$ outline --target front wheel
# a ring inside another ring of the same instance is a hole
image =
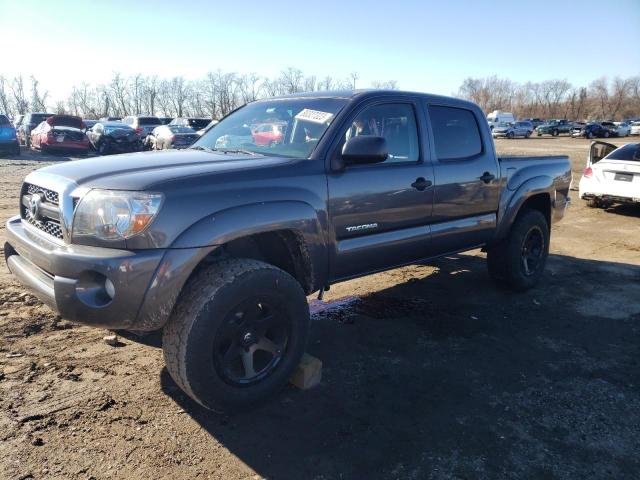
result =
[[[559,131],[557,130],[553,130],[552,132],[552,136],[554,136],[554,137],[559,135]]]
[[[605,131],[603,135],[604,138],[608,138],[610,135],[608,131]]]
[[[509,139],[513,139],[515,135],[514,134],[513,132],[509,132],[507,135],[508,140]]]
[[[174,381],[192,398],[205,407],[220,412],[242,409],[260,403],[277,393],[288,381],[305,351],[309,328],[309,310],[305,295],[299,283],[286,272],[266,263],[248,259],[226,259],[218,262],[200,271],[187,283],[163,332],[163,349],[166,366]]]
[[[548,255],[550,234],[549,226],[545,217],[540,211],[528,209],[520,213],[507,237],[502,241],[488,248],[487,253],[488,270],[491,277],[497,284],[506,286],[516,291],[525,291],[536,285],[542,276]]]

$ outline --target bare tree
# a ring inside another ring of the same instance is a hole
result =
[[[112,103],[113,113],[124,117],[130,113],[127,91],[127,85],[128,83],[126,79],[122,77],[120,73],[116,72],[113,77],[110,83],[110,96],[113,101]]]
[[[295,68],[289,67],[282,71],[280,77],[280,81],[282,85],[284,92],[282,92],[288,94],[297,93],[303,91],[303,74],[301,70]]]
[[[9,82],[4,76],[0,75],[0,111],[1,111],[10,116],[13,117],[14,115],[13,107],[10,100],[9,89]]]
[[[385,81],[373,81],[371,84],[372,88],[379,89],[393,90],[397,90],[398,89],[397,82],[396,80],[389,80]]]
[[[189,88],[184,78],[182,77],[173,77],[169,84],[169,98],[174,112],[177,117],[181,117],[184,116],[185,105],[187,101],[189,93]]]
[[[356,81],[360,78],[358,73],[354,71],[349,74],[349,78],[351,79],[352,83],[352,88],[355,89],[356,89]]]
[[[14,78],[10,85],[10,89],[13,97],[14,106],[17,113],[22,114],[26,114],[29,108],[29,103],[26,98],[25,94],[23,77],[21,75]]]

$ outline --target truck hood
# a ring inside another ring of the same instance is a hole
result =
[[[163,183],[191,177],[243,170],[269,168],[295,161],[290,158],[256,156],[241,154],[225,154],[187,149],[178,150],[124,154],[72,161],[43,168],[37,171],[66,178],[83,187],[122,190],[141,190],[150,189]]]

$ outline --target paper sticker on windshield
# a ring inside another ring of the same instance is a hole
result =
[[[299,120],[303,120],[315,123],[322,124],[326,123],[333,117],[332,113],[315,110],[309,109],[304,109],[298,113],[295,118]]]

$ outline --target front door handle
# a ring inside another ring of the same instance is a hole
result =
[[[416,181],[411,184],[412,187],[420,191],[424,190],[432,185],[431,181],[427,180],[423,177],[420,177],[416,179]]]
[[[480,177],[478,178],[482,181],[487,184],[492,181],[495,177],[494,175],[489,172],[484,172],[484,174]]]

